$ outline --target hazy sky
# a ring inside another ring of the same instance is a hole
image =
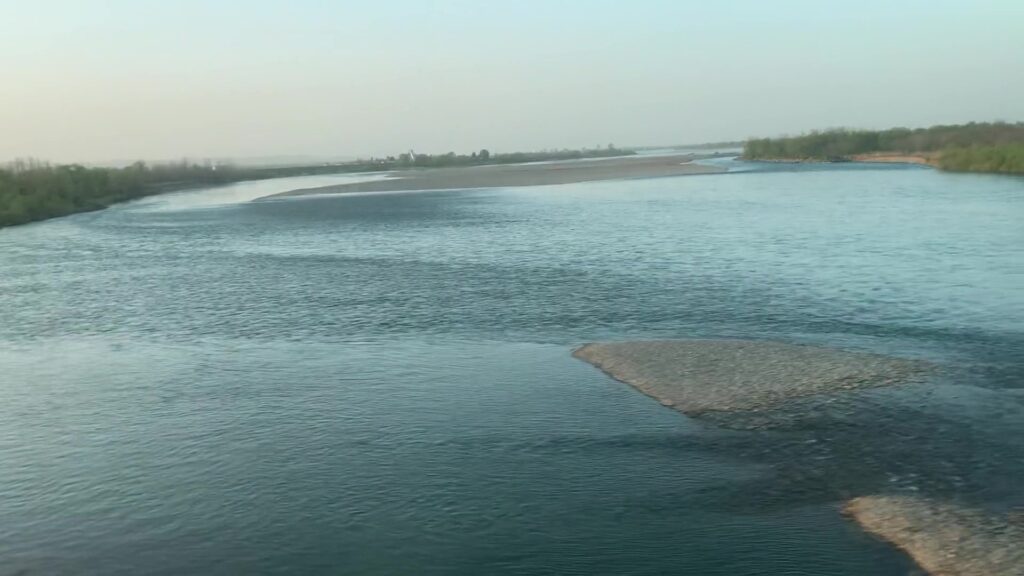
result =
[[[1024,0],[753,1],[615,0],[456,0],[290,1],[0,0],[0,160],[28,156],[64,161],[301,155],[362,155],[395,153],[412,148],[422,152],[467,151],[483,147],[504,151],[604,144],[634,145],[686,143],[798,132],[812,128],[914,126],[975,120],[1024,120]]]

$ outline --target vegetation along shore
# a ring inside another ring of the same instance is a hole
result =
[[[587,159],[613,159],[636,155],[636,151],[609,146],[604,148],[492,154],[486,149],[468,154],[420,154],[409,152],[395,156],[306,166],[244,167],[228,164],[183,162],[164,164],[135,163],[122,168],[57,165],[35,161],[17,161],[0,168],[0,227],[20,224],[102,208],[112,204],[173,190],[251,180],[304,175],[415,170],[394,181],[336,187],[335,192],[481,187],[517,185],[536,185],[647,176],[664,176],[712,172],[717,170],[696,164],[682,165],[674,158],[588,166],[558,164],[541,168],[517,165]],[[742,146],[744,160],[781,161],[854,161],[919,163],[950,171],[1024,174],[1024,123],[999,122],[936,126],[918,129],[896,128],[880,131],[836,129],[791,137],[751,139]],[[485,172],[476,168],[506,164],[505,171]],[[427,167],[445,170],[424,172]]]
[[[1024,174],[1024,123],[972,123],[961,125],[943,125],[917,129],[897,128],[882,131],[850,130],[842,129],[823,131],[792,137],[752,139],[744,144],[743,158],[753,160],[906,162],[927,164],[947,171]]]
[[[138,162],[122,168],[57,165],[36,161],[16,161],[0,168],[0,227],[22,224],[76,213],[101,209],[113,204],[173,190],[251,180],[307,175],[353,173],[448,167],[463,167],[591,158],[603,158],[634,155],[634,151],[620,149],[610,145],[605,148],[532,152],[490,153],[487,149],[462,155],[451,152],[439,155],[408,153],[382,158],[316,165],[272,167],[246,167],[208,162],[198,163],[186,161],[164,164],[149,164]]]

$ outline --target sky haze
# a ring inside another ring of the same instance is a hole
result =
[[[307,156],[340,157],[395,154],[411,148],[422,152],[468,151],[483,148],[505,151],[602,145],[654,145],[729,140],[839,126],[877,128],[993,120],[1024,121],[1024,3],[1014,0],[863,2],[689,2],[660,0],[618,1],[513,2],[381,0],[373,3],[296,0],[288,2],[0,1],[0,48],[5,77],[0,86],[0,160],[31,156],[60,162],[146,159]]]

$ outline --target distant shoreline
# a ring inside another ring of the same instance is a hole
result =
[[[750,139],[745,143],[742,158],[749,160],[785,160],[799,161],[905,163],[929,165],[942,171],[1024,175],[1024,123],[1009,123],[1003,122],[971,123],[960,125],[942,125],[919,129],[895,128],[879,131],[838,129],[813,132],[798,136]]]
[[[919,155],[883,152],[885,153],[858,154],[853,156],[833,159],[813,158],[747,158],[740,155],[740,160],[748,162],[819,164],[824,163],[874,163],[897,164],[911,164],[939,168],[935,155],[929,155],[923,154]]]
[[[140,161],[121,168],[103,167],[88,167],[76,164],[57,165],[31,160],[0,164],[0,228],[102,209],[118,203],[171,191],[239,182],[292,176],[416,170],[447,167],[474,167],[512,165],[530,162],[576,161],[593,158],[611,158],[636,155],[635,151],[616,148],[610,145],[606,148],[531,152],[493,153],[485,149],[469,154],[416,154],[411,151],[395,156],[321,165],[265,167],[243,167],[206,161],[200,164],[184,161],[179,163],[150,165]]]
[[[666,177],[687,175],[725,173],[725,169],[693,162],[698,160],[725,156],[720,154],[699,155],[690,153],[664,156],[633,156],[552,162],[421,169],[390,172],[392,178],[381,180],[290,191],[266,197],[268,198],[326,194],[470,189],[554,185],[598,181]]]

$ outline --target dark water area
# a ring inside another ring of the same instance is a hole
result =
[[[946,174],[919,167],[736,165],[729,174],[523,188],[247,200],[272,193],[330,183],[325,179],[254,183],[165,196],[0,233],[0,574],[500,574],[907,575],[913,563],[837,514],[846,497],[906,491],[963,501],[1001,511],[1024,501],[1024,179]],[[773,339],[930,360],[941,368],[924,383],[796,402],[765,416],[771,423],[687,419],[570,356],[571,349],[587,341],[693,337]]]

